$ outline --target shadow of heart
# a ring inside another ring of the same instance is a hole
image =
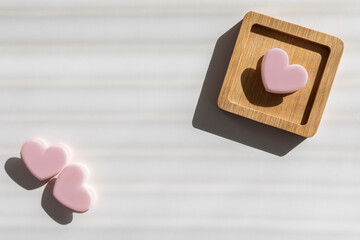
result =
[[[60,224],[65,225],[71,223],[73,219],[73,211],[63,205],[55,198],[53,194],[53,190],[56,180],[55,178],[52,178],[46,186],[43,192],[41,200],[41,205],[45,212],[56,222]]]
[[[283,94],[277,94],[271,93],[266,91],[262,81],[261,72],[261,65],[263,57],[261,57],[257,63],[256,69],[248,68],[244,70],[241,76],[241,82],[244,94],[250,103],[254,105],[266,107],[270,107],[278,105],[282,103],[285,96],[292,94],[293,93]],[[253,90],[256,89],[256,91]]]
[[[8,159],[5,163],[4,168],[9,177],[16,183],[22,187],[27,190],[32,190],[40,187],[48,183],[44,189],[41,200],[41,205],[45,212],[56,222],[60,224],[65,225],[71,223],[73,219],[73,211],[70,209],[64,206],[59,202],[56,199],[53,195],[53,189],[56,179],[47,180],[41,181],[34,177],[28,169],[24,163],[23,159],[17,157],[13,157]]]
[[[27,190],[32,190],[38,188],[42,186],[47,182],[46,180],[42,181],[39,180],[35,177],[32,174],[27,168],[23,159],[16,157],[12,157],[7,160],[4,166],[4,168],[9,177],[16,183],[22,187]]]

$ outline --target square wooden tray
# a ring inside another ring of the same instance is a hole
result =
[[[319,125],[331,88],[340,59],[343,51],[344,45],[340,39],[330,35],[296,25],[254,12],[248,12],[244,17],[218,100],[218,106],[222,109],[250,119],[282,129],[308,138],[315,134]],[[266,92],[262,83],[260,66],[262,58],[267,51],[272,48],[281,48],[287,52],[290,60],[289,64],[299,64],[305,67],[308,72],[308,83],[304,88],[294,93],[285,95]]]

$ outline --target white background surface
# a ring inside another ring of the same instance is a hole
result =
[[[1,0],[0,5],[0,153],[3,165],[9,157],[18,157],[22,142],[33,137],[43,137],[51,143],[64,142],[72,147],[75,161],[86,163],[92,172],[91,182],[97,190],[99,197],[96,207],[85,214],[74,214],[73,222],[64,226],[53,221],[41,208],[40,201],[43,188],[28,191],[15,184],[1,167],[0,174],[0,239],[197,239],[343,239],[360,239],[360,108],[359,39],[360,2],[355,0],[323,1],[267,1],[263,0],[247,1],[233,0],[169,1],[61,0],[51,1]],[[345,50],[317,136],[306,140],[283,158],[194,129],[191,121],[216,40],[225,32],[242,19],[245,13],[252,10],[340,37],[345,43]]]

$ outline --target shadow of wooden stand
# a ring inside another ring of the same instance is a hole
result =
[[[228,112],[221,110],[217,105],[217,101],[233,50],[241,25],[242,21],[240,21],[217,40],[214,50],[202,88],[192,121],[193,127],[240,143],[278,156],[284,156],[306,139],[306,138],[280,129],[257,122]]]

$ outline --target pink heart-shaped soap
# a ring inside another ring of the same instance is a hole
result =
[[[308,74],[306,70],[303,66],[297,64],[289,65],[289,58],[286,52],[279,48],[273,48],[268,51],[264,56],[262,62],[261,69],[261,73],[263,84],[267,92],[282,94],[291,93],[296,91],[304,87],[308,80]]]
[[[84,212],[88,210],[92,205],[95,199],[95,191],[91,188],[85,184],[89,174],[87,169],[85,166],[78,164],[73,164],[66,166],[56,179],[53,191],[54,196],[60,203],[76,212]]]
[[[21,157],[29,170],[36,178],[42,181],[52,178],[56,175],[64,168],[68,161],[70,157],[70,152],[69,148],[65,145],[51,146],[47,147],[46,143],[40,139],[34,139],[28,141],[23,144],[21,151]]]

